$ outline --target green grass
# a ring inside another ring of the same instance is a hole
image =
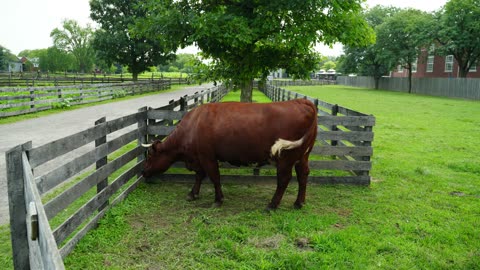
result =
[[[119,206],[110,211],[97,229],[89,233],[65,261],[67,269],[319,269],[477,269],[480,264],[480,169],[480,117],[480,102],[338,86],[289,87],[288,88],[322,100],[374,115],[376,119],[372,176],[374,180],[369,187],[308,185],[307,204],[302,210],[293,210],[297,187],[294,181],[288,188],[278,211],[266,214],[263,210],[273,194],[276,185],[224,184],[225,203],[221,208],[210,208],[214,194],[211,183],[204,182],[199,201],[187,202],[185,198],[192,185],[175,183],[142,184]]]

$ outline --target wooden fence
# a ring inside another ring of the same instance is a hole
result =
[[[334,183],[357,184],[368,185],[370,182],[369,170],[370,172],[372,165],[370,160],[373,153],[372,142],[374,138],[373,127],[375,124],[375,117],[340,106],[336,104],[332,104],[308,97],[301,94],[270,85],[261,90],[273,101],[282,101],[299,98],[306,98],[314,102],[318,109],[318,127],[317,142],[312,152],[313,155],[317,155],[319,160],[311,160],[309,163],[311,170],[334,171],[333,175],[314,175],[309,177],[309,181],[324,183]]]
[[[218,87],[189,96],[185,96],[158,109],[142,108],[136,113],[109,121],[104,118],[99,119],[92,128],[38,147],[33,148],[30,142],[15,147],[6,153],[11,233],[15,269],[64,269],[63,260],[90,229],[95,228],[98,222],[110,208],[122,200],[144,180],[140,175],[145,157],[145,149],[139,145],[155,138],[168,136],[187,111],[205,102],[218,102],[228,91],[223,87]],[[317,138],[318,142],[313,151],[314,155],[323,156],[323,160],[311,160],[310,164],[312,171],[311,182],[328,183],[369,184],[371,163],[374,117],[356,112],[345,108],[309,98],[319,107],[319,132]],[[251,173],[240,172],[233,166],[222,164],[222,182],[276,181],[275,172],[269,172],[273,167],[251,168]],[[267,86],[264,92],[274,100],[285,100],[297,97],[308,98],[273,86]],[[157,177],[154,181],[194,181],[192,174],[185,169],[183,173],[166,173]],[[36,174],[37,168],[56,160],[62,165],[41,175]],[[347,172],[339,175],[314,175],[326,170]],[[78,149],[91,144],[95,146],[79,154]],[[184,167],[183,164],[176,163],[173,167]],[[122,154],[118,154],[118,149],[122,149]]]
[[[0,88],[0,118],[19,115],[57,108],[68,107],[74,105],[84,104],[122,97],[125,96],[170,89],[171,85],[171,80],[146,81],[111,84],[95,84],[68,86],[44,87],[14,88],[7,89],[5,88]]]
[[[289,86],[293,85],[297,86],[316,85],[333,85],[337,83],[335,80],[319,80],[315,79],[307,80],[277,80],[276,79],[268,81],[268,84],[275,86]]]
[[[109,121],[104,118],[99,119],[92,128],[80,132],[38,147],[33,148],[30,142],[15,147],[6,153],[11,234],[14,265],[15,269],[64,269],[63,260],[90,229],[94,228],[107,210],[125,198],[143,179],[140,175],[144,160],[145,150],[140,144],[145,142],[148,132],[163,134],[165,128],[170,130],[173,126],[164,126],[172,123],[165,120],[158,121],[147,126],[148,115],[152,115],[151,109],[143,108],[136,113]],[[186,110],[197,106],[203,102],[214,102],[220,100],[228,91],[223,86],[184,97],[156,110],[168,112],[172,115],[182,116]],[[50,162],[61,165],[41,175],[36,175],[34,171]],[[124,149],[124,153],[107,162],[107,156],[111,157],[118,149]],[[117,134],[116,138],[107,141],[113,134]],[[85,146],[88,150],[78,153]]]
[[[469,99],[476,100],[480,100],[480,79],[476,78],[412,78],[412,93],[434,96],[438,96]],[[381,89],[402,92],[408,92],[408,78],[402,78],[384,77],[379,80],[379,84],[378,88]],[[370,88],[375,89],[375,83],[373,77],[361,76],[352,77],[344,76],[340,76],[336,79],[338,84],[359,87]]]
[[[47,86],[60,86],[71,85],[94,84],[117,83],[133,82],[133,78],[131,76],[115,75],[81,75],[75,74],[55,75],[31,73],[0,73],[0,87],[24,87]],[[138,78],[138,81],[144,82],[148,81],[163,80],[161,81],[169,80],[172,85],[177,84],[187,84],[191,81],[188,77],[184,78],[168,78],[161,76],[154,76],[153,73],[151,78]]]

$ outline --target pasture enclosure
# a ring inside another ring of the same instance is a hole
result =
[[[145,158],[145,149],[139,145],[153,138],[161,138],[167,136],[187,111],[205,102],[218,102],[228,91],[225,87],[221,86],[173,101],[167,105],[156,109],[142,108],[136,113],[109,121],[104,118],[99,119],[92,128],[83,131],[38,147],[32,147],[32,142],[17,146],[6,153],[11,233],[14,265],[16,269],[64,269],[63,260],[87,232],[95,227],[108,210],[122,200],[144,180],[140,174]],[[337,175],[312,175],[309,180],[315,183],[326,183],[369,184],[371,163],[374,117],[356,112],[268,85],[264,91],[276,101],[294,98],[308,98],[319,106],[319,127],[318,142],[312,153],[322,156],[323,160],[312,160],[310,164],[312,171],[334,170],[349,173]],[[268,173],[262,173],[264,168],[252,167],[250,175],[227,164],[222,164],[222,181],[246,181],[251,182],[272,181],[276,178]],[[184,164],[175,164],[173,170],[157,177],[154,181],[194,181],[192,175],[182,170],[175,173]],[[51,162],[55,163],[54,169],[41,174],[35,173]]]
[[[158,80],[156,81],[146,81],[119,83],[113,84],[109,83],[105,84],[86,84],[70,86],[40,87],[18,88],[0,88],[0,118],[37,112],[54,108],[68,107],[72,105],[77,105],[84,104],[117,98],[125,96],[170,89],[171,85],[171,80]]]
[[[480,100],[480,79],[476,78],[412,78],[412,93],[419,94],[448,97],[469,99],[476,100]],[[380,77],[378,88],[388,90],[402,92],[408,92],[408,78],[388,77]],[[373,77],[361,76],[350,77],[348,76],[339,76],[337,79],[337,83],[341,85],[345,85],[357,87],[362,87],[374,89],[375,87],[375,82]]]

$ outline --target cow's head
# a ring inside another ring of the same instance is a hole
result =
[[[148,148],[148,152],[147,157],[142,174],[146,179],[156,173],[162,173],[166,171],[174,162],[174,158],[172,154],[165,150],[161,142],[160,141],[156,141],[151,144],[146,145],[145,143],[141,145]]]

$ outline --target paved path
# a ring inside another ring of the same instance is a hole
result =
[[[46,143],[78,132],[86,129],[92,127],[95,121],[106,115],[107,121],[112,120],[122,116],[137,112],[139,108],[146,106],[157,107],[167,105],[170,100],[179,98],[184,95],[190,95],[197,91],[205,90],[213,86],[210,84],[202,84],[204,85],[188,87],[182,90],[154,95],[146,96],[128,100],[88,107],[47,116],[23,121],[11,124],[0,125],[0,225],[9,223],[7,183],[6,182],[6,175],[5,152],[17,145],[30,141],[33,141],[33,147],[37,147]]]

